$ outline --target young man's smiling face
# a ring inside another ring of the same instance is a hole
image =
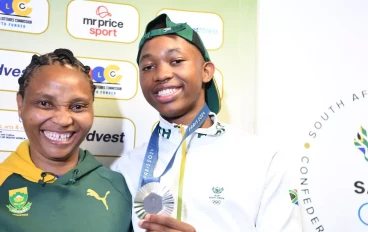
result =
[[[204,85],[212,79],[214,71],[214,65],[210,62],[205,62],[201,54],[197,48],[179,36],[173,35],[165,35],[163,36],[158,36],[146,42],[143,47],[139,58],[140,82],[143,93],[147,101],[166,119],[171,122],[179,122],[185,124],[189,124],[190,120],[195,117],[205,103],[205,94]]]

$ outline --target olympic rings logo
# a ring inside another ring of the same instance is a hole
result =
[[[217,205],[221,204],[221,200],[212,200],[212,203],[216,205]]]
[[[368,203],[363,203],[365,204],[361,205],[358,211],[358,216],[360,220],[364,225],[368,226],[368,220],[365,221],[363,220],[361,211],[363,207],[368,205]]]

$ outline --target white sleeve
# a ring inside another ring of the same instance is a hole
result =
[[[269,166],[265,185],[262,197],[261,203],[256,222],[256,232],[301,232],[302,228],[299,205],[293,204],[288,190],[298,189],[297,180],[297,175],[298,173],[296,167],[292,161],[291,157],[287,157],[286,154],[278,153],[273,156],[273,157]]]
[[[122,156],[118,158],[114,160],[114,162],[110,165],[110,169],[113,171],[122,173],[121,172],[120,165],[123,161],[122,160]]]

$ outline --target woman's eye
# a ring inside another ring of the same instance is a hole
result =
[[[87,105],[73,105],[71,108],[72,110],[77,111],[82,111],[87,108]]]
[[[39,106],[44,107],[50,107],[53,106],[49,103],[45,101],[39,101],[38,104]]]

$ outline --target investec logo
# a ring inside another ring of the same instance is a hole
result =
[[[105,36],[109,37],[112,36],[116,37],[118,32],[117,29],[122,28],[123,28],[124,24],[123,22],[119,21],[115,21],[111,19],[112,15],[106,6],[101,5],[97,7],[96,12],[96,17],[92,18],[88,18],[88,17],[83,18],[83,25],[90,26],[89,33],[97,37],[100,36]]]
[[[96,141],[97,142],[105,142],[120,143],[124,143],[124,138],[125,134],[123,132],[119,134],[104,133],[100,133],[95,130],[91,131],[93,132],[88,133],[87,137],[86,135],[86,140],[90,142]]]
[[[26,66],[30,63],[32,55],[36,53],[31,52],[13,51],[4,50],[0,49],[0,89],[7,91],[17,91],[19,88],[18,79],[25,71]]]
[[[0,76],[11,77],[19,78],[24,72],[26,70],[18,67],[12,66],[8,66],[5,64],[0,64]]]
[[[48,23],[48,4],[47,0],[0,0],[0,13],[4,16],[0,16],[0,28],[8,30],[19,31],[31,33],[40,33],[46,30]]]

